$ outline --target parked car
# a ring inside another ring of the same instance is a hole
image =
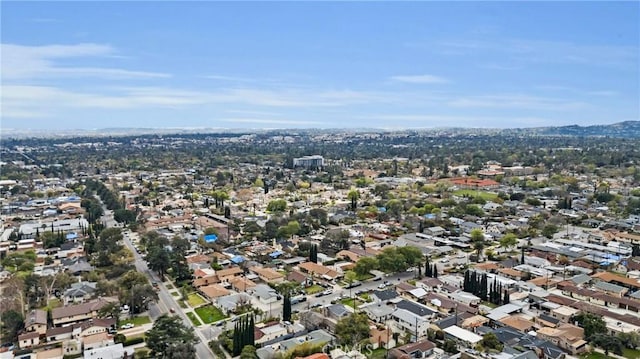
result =
[[[382,283],[378,285],[379,290],[380,289],[383,289],[387,286],[383,283]]]
[[[315,294],[315,297],[321,297],[325,295],[325,293],[323,292],[317,292],[319,293]]]
[[[121,329],[130,329],[134,327],[135,325],[132,323],[126,323],[121,326]]]
[[[311,304],[311,308],[317,308],[322,306],[322,304],[320,303],[316,303],[312,305]]]
[[[329,289],[325,290],[324,292],[321,292],[325,295],[330,295],[334,292],[332,291],[334,290]]]
[[[374,278],[373,277],[372,281],[378,281],[382,280],[382,277],[378,276]]]

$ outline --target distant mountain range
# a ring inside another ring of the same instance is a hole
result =
[[[640,137],[640,121],[627,121],[608,125],[602,125],[580,126],[576,125],[553,127],[546,127],[530,129],[523,129],[523,131],[531,131],[539,135],[556,136],[596,137],[608,137],[631,138],[636,138]]]
[[[276,131],[280,133],[290,132],[295,133],[341,133],[352,132],[357,133],[370,132],[404,132],[400,130],[387,130],[371,128],[346,129],[281,129],[277,130],[271,129],[241,129],[219,128],[111,128],[87,130],[81,129],[56,131],[54,136],[51,130],[27,129],[11,129],[5,128],[0,131],[0,138],[15,138],[36,137],[40,138],[53,137],[94,137],[117,136],[132,136],[153,134],[160,135],[178,134],[213,133],[243,134],[250,133],[267,133]],[[471,128],[405,129],[405,131],[428,133],[432,134],[467,135],[471,134],[486,135],[517,135],[550,136],[593,137],[640,138],[640,121],[626,121],[618,123],[605,125],[578,126],[580,125],[503,129]]]

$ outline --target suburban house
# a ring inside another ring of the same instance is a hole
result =
[[[72,286],[63,293],[63,298],[65,305],[72,303],[82,303],[92,298],[94,293],[96,289],[96,282],[77,282],[70,285]]]
[[[47,325],[47,312],[43,310],[32,310],[27,316],[25,320],[25,330],[28,332],[36,332],[42,335],[46,333]]]
[[[422,340],[417,342],[411,343],[392,349],[389,353],[389,359],[417,359],[426,358],[432,355],[433,351],[436,346],[434,343],[428,340]]]
[[[322,278],[326,280],[333,280],[342,276],[343,275],[334,270],[329,268],[322,265],[311,262],[306,262],[299,265],[300,271],[308,273],[316,277]]]
[[[39,345],[40,343],[40,334],[37,332],[27,332],[18,336],[19,347],[23,349],[28,348]]]
[[[268,283],[278,283],[284,281],[284,275],[270,268],[265,268],[255,266],[257,267],[250,267],[250,271],[256,274],[263,282]]]
[[[53,325],[57,327],[78,322],[96,317],[99,310],[111,302],[111,301],[106,298],[100,298],[96,300],[84,303],[56,308],[52,309],[52,315]]]

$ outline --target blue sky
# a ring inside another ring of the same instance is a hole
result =
[[[2,129],[90,129],[112,127],[272,128],[322,128],[365,127],[388,128],[481,127],[528,127],[577,124],[601,124],[640,119],[640,2],[191,2],[2,2],[1,7]]]

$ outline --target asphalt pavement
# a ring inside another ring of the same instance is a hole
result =
[[[123,233],[123,241],[125,245],[134,255],[134,265],[137,271],[144,274],[153,282],[158,282],[158,301],[149,305],[148,313],[153,321],[163,314],[169,314],[172,307],[175,311],[175,315],[179,316],[187,328],[191,328],[196,337],[197,341],[195,345],[196,357],[200,359],[207,359],[215,357],[207,344],[208,341],[201,331],[197,329],[183,312],[178,304],[162,282],[155,273],[149,270],[145,261],[135,249],[128,235],[125,235],[126,229]],[[107,227],[111,224],[116,223],[113,219],[112,212],[105,209],[105,214],[102,219],[102,223]]]

